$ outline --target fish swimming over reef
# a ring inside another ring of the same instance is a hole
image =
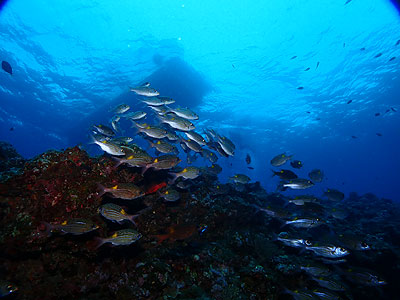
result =
[[[55,232],[59,232],[63,234],[79,235],[91,232],[98,229],[100,227],[91,221],[86,219],[69,219],[57,224],[52,224],[45,222],[41,222],[39,229],[41,231],[45,231],[49,235]]]
[[[103,245],[107,243],[111,243],[114,246],[126,246],[131,244],[139,240],[142,236],[138,231],[131,229],[124,229],[117,231],[110,236],[111,237],[103,238],[96,238],[95,241],[96,245],[95,246],[96,249]]]
[[[138,198],[139,198],[145,195],[144,191],[139,187],[136,185],[132,183],[122,183],[109,188],[107,188],[100,185],[99,186],[100,191],[99,196],[101,196],[107,193],[112,194],[110,195],[114,198],[118,198],[126,200],[132,200]]]
[[[116,204],[112,203],[108,203],[99,207],[98,211],[103,217],[113,222],[116,222],[120,224],[124,221],[127,220],[131,222],[135,225],[134,219],[140,215],[131,215],[127,214],[125,210],[123,208]]]

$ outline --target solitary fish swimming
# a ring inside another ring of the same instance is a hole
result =
[[[12,73],[12,68],[10,64],[6,61],[2,61],[2,68],[3,70],[11,75],[12,75],[13,71]]]

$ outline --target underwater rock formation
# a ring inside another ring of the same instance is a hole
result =
[[[116,163],[110,156],[90,157],[77,146],[61,152],[49,151],[27,162],[20,173],[0,184],[0,276],[18,287],[17,299],[57,299],[62,298],[115,299],[291,299],[284,291],[306,286],[310,288],[317,286],[300,268],[315,263],[315,256],[310,251],[300,252],[277,241],[276,234],[283,230],[295,234],[291,228],[283,228],[280,221],[260,211],[257,207],[284,205],[285,198],[278,194],[268,194],[257,182],[240,185],[218,183],[215,175],[205,172],[193,181],[190,188],[180,190],[180,200],[173,203],[164,201],[157,192],[166,187],[168,172],[149,170],[142,176],[139,168],[115,167]],[[399,235],[399,204],[370,195],[360,196],[353,194],[342,203],[351,211],[348,217],[342,221],[322,215],[328,225],[308,230],[306,236],[321,235],[332,230],[345,232],[352,228],[354,232],[365,237],[372,250],[352,252],[348,257],[348,264],[370,268],[383,276],[388,284],[381,291],[374,287],[365,287],[350,280],[352,298],[347,298],[346,292],[340,292],[344,299],[385,299],[394,299],[398,289],[393,282],[399,282],[398,267],[393,262],[398,261],[400,256],[398,239]],[[132,228],[141,233],[141,239],[127,246],[104,245],[96,250],[93,246],[97,237],[112,237],[114,232],[123,228]],[[108,193],[100,197],[98,186],[114,187],[122,183],[132,183],[144,191],[145,196],[132,200],[115,199]],[[118,203],[128,215],[139,214],[134,223],[128,221],[118,224],[101,217],[98,211],[99,205],[111,202]],[[43,224],[50,223],[55,227],[66,226],[70,220],[85,220],[96,225],[95,230],[81,235],[75,226],[67,230],[48,232]]]

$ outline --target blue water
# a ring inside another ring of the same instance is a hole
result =
[[[234,158],[220,158],[218,163],[222,166],[221,181],[238,172],[247,174],[254,181],[259,181],[269,191],[275,191],[278,179],[271,178],[270,161],[273,156],[285,152],[304,162],[304,168],[297,173],[303,178],[311,169],[321,168],[327,177],[322,183],[310,189],[310,193],[320,194],[327,187],[336,188],[348,195],[352,190],[360,194],[371,192],[397,201],[400,134],[400,82],[399,75],[400,45],[395,46],[400,37],[400,21],[398,12],[389,0],[354,0],[347,4],[343,1],[220,1],[103,1],[59,1],[55,4],[44,1],[10,0],[0,12],[0,59],[7,61],[13,66],[13,75],[0,71],[0,139],[12,143],[23,156],[30,158],[50,149],[59,149],[80,144],[90,152],[98,150],[88,144],[87,133],[92,123],[107,122],[111,116],[107,110],[123,101],[132,101],[127,89],[148,79],[162,94],[176,98],[176,104],[189,107],[199,113],[200,119],[196,124],[199,132],[205,127],[213,127],[237,144]],[[252,156],[254,170],[248,170],[245,160],[247,152]],[[143,106],[137,102],[129,104],[138,109]]]

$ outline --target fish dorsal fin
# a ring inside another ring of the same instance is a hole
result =
[[[132,155],[130,156],[126,159],[130,160],[134,158],[134,156]]]
[[[116,190],[118,187],[118,185],[116,185],[111,188],[111,189]]]
[[[186,167],[185,169],[182,170],[182,173],[186,173],[188,171]]]
[[[169,191],[166,191],[165,194],[168,195],[169,193]]]
[[[154,163],[157,163],[158,162],[158,158],[157,157],[154,161]]]
[[[150,87],[150,83],[148,82],[144,82],[146,83],[142,84],[142,87]]]
[[[151,129],[151,127],[149,126],[147,126],[146,129]]]
[[[68,223],[66,220],[62,222],[61,225],[67,225]]]
[[[161,141],[158,141],[157,144],[160,145],[161,143]]]
[[[107,140],[102,140],[104,141],[100,141],[102,142],[100,143],[107,144]]]
[[[120,213],[124,215],[126,215],[126,211],[123,209],[121,209]]]
[[[117,232],[115,233],[111,236],[111,238],[115,238],[118,237],[118,233]]]

